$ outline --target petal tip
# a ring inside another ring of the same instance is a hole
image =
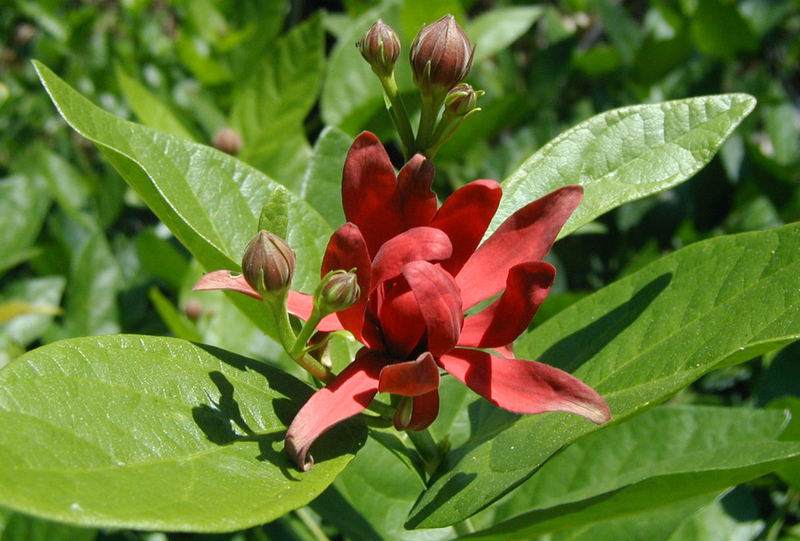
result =
[[[297,466],[301,471],[308,472],[313,468],[314,462],[313,457],[308,454],[309,445],[307,444],[298,448],[295,444],[295,438],[288,433],[285,440],[285,452],[288,456]]]

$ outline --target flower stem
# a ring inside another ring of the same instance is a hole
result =
[[[403,102],[393,72],[387,77],[379,76],[379,79],[383,87],[385,95],[388,101],[387,106],[391,118],[397,130],[404,148],[403,149],[405,158],[409,159],[414,149],[414,136],[408,114]]]
[[[426,472],[430,474],[438,465],[441,458],[438,446],[429,431],[426,429],[421,431],[407,430],[406,432],[409,438],[419,453],[425,465]]]
[[[280,342],[291,358],[299,365],[319,380],[326,382],[333,378],[334,374],[326,367],[314,359],[304,351],[304,347],[319,322],[320,317],[311,325],[314,313],[304,325],[299,336],[296,336],[292,327],[286,307],[286,296],[283,297],[266,302],[273,312],[274,318],[277,323]]]
[[[414,151],[422,153],[427,155],[426,152],[432,144],[432,139],[437,118],[443,102],[444,96],[435,96],[431,94],[423,94],[421,100],[421,111],[420,122]]]

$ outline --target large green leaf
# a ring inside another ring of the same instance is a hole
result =
[[[229,531],[267,522],[309,502],[327,487],[352,458],[352,454],[365,438],[363,426],[350,422],[325,435],[315,451],[316,466],[310,473],[300,473],[282,453],[284,428],[313,390],[285,373],[218,349],[169,338],[118,335],[60,341],[25,354],[0,372],[0,504],[25,513],[79,525],[193,531]]]
[[[473,65],[478,66],[488,58],[507,47],[526,32],[544,13],[544,9],[540,6],[501,7],[499,6],[485,12],[469,22],[465,28],[465,32],[475,46]]]
[[[335,128],[327,127],[321,133],[315,144],[311,160],[299,186],[296,191],[325,218],[333,228],[338,228],[345,220],[341,199],[342,174],[345,158],[352,142],[351,138]]]
[[[507,500],[489,508],[472,522],[481,521],[488,528],[480,534],[487,536],[496,531],[522,538],[540,527],[534,522],[546,515],[549,522],[568,510],[574,513],[574,507],[564,504],[585,501],[589,510],[600,495],[611,493],[620,511],[633,503],[623,498],[621,489],[657,477],[673,476],[677,479],[692,473],[696,475],[690,483],[695,493],[684,487],[682,494],[689,498],[720,490],[736,483],[716,474],[724,470],[735,476],[742,469],[764,462],[780,460],[800,450],[800,444],[777,447],[773,445],[788,421],[787,414],[778,411],[700,407],[660,407],[647,412],[631,421],[595,433],[581,439],[547,462]],[[580,514],[570,514],[576,526],[582,523]],[[605,519],[621,515],[609,507]],[[715,472],[713,485],[701,477]],[[773,449],[769,453],[760,454],[753,449]],[[652,498],[651,504],[659,503],[659,498]]]
[[[521,165],[519,169],[503,182],[503,199],[487,234],[493,231],[511,214],[528,203],[565,185],[580,184],[586,189],[584,199],[562,230],[559,236],[565,236],[609,210],[628,202],[665,190],[689,178],[710,161],[730,133],[755,106],[755,99],[745,94],[730,94],[685,99],[655,104],[630,106],[602,113],[564,132],[543,147]]]
[[[609,405],[616,423],[661,401],[714,368],[743,361],[800,338],[800,224],[774,230],[723,237],[695,244],[667,256],[567,308],[518,340],[516,354],[520,357],[548,362],[572,372],[603,395]],[[455,523],[473,514],[525,480],[555,452],[598,427],[583,419],[561,413],[522,417],[491,439],[479,438],[449,453],[429,490],[421,497],[412,513],[410,525],[432,527]]]
[[[237,270],[245,246],[257,229],[258,220],[262,207],[273,191],[286,189],[259,171],[221,152],[189,141],[120,119],[96,107],[40,63],[35,63],[39,76],[62,116],[80,134],[96,143],[109,160],[159,218],[208,270],[223,269]],[[331,230],[318,213],[297,197],[289,197],[290,228],[286,239],[298,255],[293,287],[305,291],[313,290],[318,280],[321,256]],[[264,330],[270,331],[269,317],[258,302],[240,295],[231,295],[233,301],[257,320]]]

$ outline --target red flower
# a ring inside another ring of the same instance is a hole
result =
[[[553,411],[573,412],[600,424],[611,419],[607,405],[595,391],[571,375],[546,364],[513,358],[510,345],[527,327],[553,283],[556,269],[542,260],[583,195],[581,186],[567,186],[531,203],[514,213],[482,245],[478,246],[500,202],[500,184],[490,180],[477,180],[455,191],[439,209],[431,187],[435,169],[421,154],[413,157],[396,176],[388,155],[375,136],[365,131],[354,141],[345,164],[342,189],[344,210],[348,221],[332,235],[323,260],[321,275],[335,269],[356,269],[362,296],[353,307],[322,319],[319,330],[347,329],[364,345],[353,362],[324,388],[315,393],[296,415],[286,435],[286,450],[302,469],[309,469],[314,461],[306,454],[314,440],[333,425],[364,410],[379,391],[413,398],[411,411],[399,407],[394,422],[398,429],[424,430],[435,419],[439,408],[438,390],[441,368],[496,405],[518,413],[532,414]],[[205,276],[197,289],[228,288],[259,296],[239,277],[233,277],[225,270]],[[288,310],[304,319],[311,314],[311,296],[290,291]],[[478,312],[465,317],[465,312],[499,294],[495,300]]]

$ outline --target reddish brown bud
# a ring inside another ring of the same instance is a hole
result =
[[[284,240],[270,232],[262,229],[247,245],[242,262],[243,275],[248,284],[265,297],[275,292],[285,291],[291,283],[295,267],[296,261],[294,252]]]
[[[232,155],[237,155],[243,144],[241,135],[231,128],[225,127],[218,131],[214,137],[213,142],[214,147],[222,151]]]
[[[411,45],[410,58],[415,83],[421,90],[423,94],[443,94],[466,78],[471,68],[473,58],[474,48],[463,30],[457,23],[452,15],[446,15],[437,21],[421,29]]]
[[[364,59],[369,63],[376,74],[382,77],[387,77],[391,75],[395,64],[399,56],[401,48],[399,39],[394,30],[379,18],[368,30],[362,39],[356,44]]]

